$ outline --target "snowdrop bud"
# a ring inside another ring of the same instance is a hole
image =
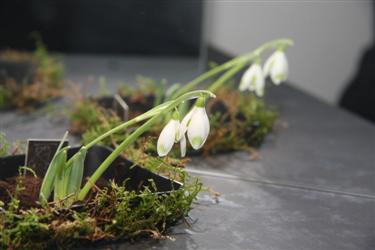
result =
[[[280,50],[277,50],[269,57],[265,64],[263,69],[264,75],[265,77],[269,75],[270,75],[272,81],[275,85],[279,85],[279,84],[287,79],[289,71],[288,70],[288,63],[287,58],[284,52]]]
[[[171,119],[166,125],[161,132],[157,142],[157,151],[159,156],[163,156],[167,155],[172,148],[174,143],[178,137],[180,124],[178,120],[174,119]]]
[[[209,124],[209,120],[204,106],[204,99],[199,98],[196,103],[195,106],[195,110],[191,117],[190,121],[188,125],[187,133],[189,141],[193,148],[197,150],[198,149],[202,147],[208,136],[210,128]]]

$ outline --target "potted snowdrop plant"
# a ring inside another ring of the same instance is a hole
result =
[[[138,166],[122,156],[122,152],[157,124],[168,118],[169,120],[160,134],[157,146],[160,156],[166,156],[170,150],[173,143],[179,141],[184,146],[185,132],[193,147],[197,149],[203,146],[209,131],[209,123],[205,108],[206,99],[215,96],[209,91],[196,89],[161,104],[138,116],[115,127],[82,146],[71,148],[63,146],[67,133],[64,136],[44,176],[35,176],[33,169],[22,167],[30,174],[15,176],[0,181],[0,247],[5,248],[36,248],[40,249],[90,243],[99,241],[103,242],[149,235],[161,239],[165,230],[188,212],[194,199],[203,186],[198,179],[188,176],[185,171],[173,167],[157,158],[145,168]],[[129,127],[134,129],[114,150],[97,145],[104,139]],[[11,164],[22,161],[22,155],[0,158],[0,170],[15,169]],[[179,105],[195,99],[194,107],[180,122]],[[160,167],[169,172],[168,178],[157,174]],[[40,190],[37,194],[32,190]]]
[[[187,92],[193,90],[199,86],[206,86],[209,91],[214,92],[217,98],[208,100],[207,107],[211,124],[211,132],[202,148],[198,151],[191,150],[187,147],[187,154],[212,154],[238,150],[253,152],[254,147],[260,146],[264,138],[272,129],[278,117],[277,107],[269,107],[263,99],[267,85],[268,77],[274,85],[279,85],[288,79],[289,71],[286,50],[294,43],[289,39],[278,39],[263,44],[253,51],[236,57],[222,64],[214,66],[191,81],[185,84],[176,84],[166,87],[165,81],[161,81],[158,88],[154,88],[156,80],[142,78],[142,91],[125,86],[119,87],[119,92],[125,98],[135,97],[138,101],[143,100],[151,107],[163,100],[167,101]],[[98,136],[106,127],[115,127],[120,122],[118,118],[111,116],[99,121],[88,128],[82,137],[83,142],[87,142]],[[158,150],[155,145],[161,126],[155,126],[152,130],[148,131],[146,139],[140,144],[134,144],[133,149],[157,154]],[[103,142],[109,146],[113,146],[123,140],[124,135],[114,135],[111,139]],[[189,107],[183,104],[179,110],[179,114],[186,114]],[[178,147],[172,147],[170,156],[179,156]],[[131,112],[136,112],[137,105],[129,106]],[[152,102],[146,102],[153,94]],[[271,55],[267,58],[265,54],[271,51]],[[77,112],[75,117],[84,117]],[[141,93],[146,93],[143,99]],[[238,78],[241,72],[245,72]],[[149,86],[148,91],[144,90]],[[165,90],[160,93],[160,89]],[[179,141],[183,143],[183,138]]]

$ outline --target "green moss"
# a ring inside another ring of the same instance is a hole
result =
[[[79,101],[75,103],[73,108],[68,110],[68,115],[71,125],[71,129],[70,129],[73,134],[81,134],[86,131],[93,130],[92,134],[99,135],[120,124],[121,122],[120,118],[112,111],[106,110],[98,105],[94,100],[89,99],[85,99]],[[84,136],[89,140],[95,138],[88,134]]]
[[[4,133],[0,132],[0,157],[3,157],[8,155],[9,154],[9,150],[11,146],[11,145],[7,140]]]
[[[225,87],[217,92],[217,98],[209,100],[207,104],[207,112],[209,116],[210,124],[210,134],[201,151],[205,154],[212,154],[237,150],[251,150],[251,148],[260,146],[267,134],[272,131],[274,124],[278,117],[278,112],[273,108],[266,105],[262,99],[257,97],[251,93],[242,93],[229,87]],[[93,104],[87,104],[86,109],[90,109],[91,111],[78,112],[78,115],[73,118],[89,124],[85,128],[83,136],[83,143],[87,143],[98,136],[109,128],[117,126],[121,121],[115,114],[101,110]],[[161,123],[155,126],[148,134],[150,137],[150,143],[144,144],[139,142],[133,147],[142,149],[151,154],[156,155],[156,140],[165,123]],[[132,87],[132,91],[124,92],[121,93],[129,98],[137,98],[142,100],[146,100],[148,96],[153,93],[156,82],[149,81],[137,90]],[[126,131],[122,131],[103,141],[102,144],[109,146],[113,146],[122,142],[131,130]],[[179,145],[175,144],[169,156],[179,157],[180,153]],[[92,122],[89,120],[98,117],[103,116],[103,112],[106,114],[102,122],[97,119]],[[236,81],[231,80],[226,84],[230,86],[236,85]],[[194,151],[188,144],[188,152]],[[133,110],[137,108],[135,105],[129,108]],[[149,104],[151,108],[153,104]],[[149,85],[149,88],[144,87]],[[125,86],[122,88],[129,88]]]
[[[237,91],[223,89],[217,94],[218,98],[208,105],[211,129],[210,135],[204,146],[203,150],[207,153],[213,153],[222,151],[245,150],[251,147],[259,147],[263,141],[266,135],[272,131],[274,124],[278,117],[278,114],[276,110],[265,105],[264,101],[251,93],[241,93]]]
[[[11,97],[12,95],[11,91],[4,86],[2,85],[0,85],[0,107],[6,108],[7,107],[8,107],[11,101]]]
[[[31,111],[33,110],[42,103],[46,102],[56,97],[62,96],[64,84],[63,83],[64,66],[59,62],[57,58],[49,55],[45,46],[39,38],[36,39],[36,50],[32,53],[10,50],[0,51],[0,59],[17,62],[28,62],[37,66],[32,77],[32,81],[29,85],[22,82],[17,82],[13,79],[6,79],[4,83],[0,86],[0,107],[16,107],[26,111]]]
[[[202,190],[202,185],[199,179],[188,176],[184,170],[176,168],[165,162],[160,163],[160,159],[147,157],[146,167],[157,172],[170,173],[169,177],[173,176],[184,184],[181,188],[165,193],[156,193],[147,188],[141,192],[129,191],[123,186],[111,182],[109,186],[97,191],[91,199],[82,207],[61,209],[51,205],[23,210],[18,199],[17,191],[10,202],[0,207],[0,249],[22,249],[69,248],[77,244],[83,244],[101,241],[112,241],[120,239],[134,239],[140,236],[148,236],[159,238],[163,238],[168,227],[174,224],[188,213],[197,195]],[[21,190],[23,184],[21,180],[17,190]]]

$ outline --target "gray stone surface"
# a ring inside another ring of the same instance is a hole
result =
[[[239,152],[206,159],[203,163],[199,158],[193,164],[194,169],[202,169],[239,176],[277,182],[284,184],[303,186],[313,188],[322,188],[327,190],[369,195],[375,198],[375,126],[347,112],[319,101],[287,85],[271,88],[267,94],[268,102],[280,109],[281,116],[280,120],[285,126],[277,126],[275,131],[267,137],[259,152],[262,160],[252,162],[248,161],[248,154]],[[194,168],[199,162],[199,167]]]
[[[239,152],[206,158],[194,158],[188,168],[194,174],[201,175],[205,184],[222,193],[217,204],[206,194],[201,194],[190,215],[197,220],[191,228],[181,225],[174,227],[171,234],[176,239],[157,242],[149,240],[132,244],[126,243],[108,246],[98,246],[103,249],[275,249],[289,250],[294,249],[375,249],[375,130],[373,125],[335,107],[328,105],[286,85],[270,88],[267,94],[267,101],[280,109],[283,126],[279,126],[273,134],[269,135],[259,151],[261,157],[260,161],[250,161],[247,153]],[[111,90],[115,89],[116,81],[125,80],[131,84],[135,74],[141,73],[153,77],[171,79],[170,82],[189,80],[197,73],[198,61],[191,59],[171,58],[165,59],[86,57],[65,57],[67,68],[67,78],[76,82],[85,82],[90,74],[94,79],[91,91],[95,92],[99,89],[95,79],[102,75],[107,77]],[[43,138],[60,137],[68,126],[68,122],[61,117],[47,116],[44,111],[27,115],[6,111],[0,111],[0,131],[5,131],[11,140],[23,139],[27,136]],[[67,100],[61,100],[57,103],[63,104]],[[77,139],[71,138],[74,144]],[[57,110],[63,109],[59,105]]]
[[[373,214],[374,200],[321,192],[309,191],[292,188],[287,188],[256,184],[246,181],[230,180],[223,178],[204,177],[204,182],[222,193],[219,203],[215,203],[209,195],[201,194],[199,200],[190,214],[192,218],[197,220],[190,229],[183,224],[173,228],[171,235],[176,241],[167,240],[158,242],[152,241],[140,242],[133,244],[125,243],[121,245],[104,246],[99,249],[190,249],[218,249],[222,250],[231,249],[276,250],[299,250],[303,249],[342,250],[366,249],[370,250],[375,248],[374,233],[374,218]]]

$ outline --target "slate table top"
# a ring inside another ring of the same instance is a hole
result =
[[[194,175],[199,175],[205,184],[221,194],[217,201],[208,194],[202,193],[190,214],[193,223],[191,227],[181,224],[172,228],[170,234],[176,240],[164,240],[160,241],[148,240],[138,242],[96,246],[95,249],[273,249],[289,250],[312,249],[342,250],[349,249],[375,249],[375,129],[373,125],[338,108],[322,102],[296,89],[285,84],[279,87],[270,88],[267,93],[267,102],[279,108],[281,115],[281,121],[274,132],[268,136],[259,151],[260,159],[256,161],[250,161],[248,153],[238,152],[203,158],[193,158],[187,169]],[[97,78],[105,75],[110,89],[114,91],[118,81],[125,81],[132,84],[135,75],[140,73],[157,78],[167,78],[171,82],[183,82],[193,78],[198,72],[199,61],[193,59],[179,58],[149,58],[74,56],[67,56],[63,58],[67,68],[65,77],[75,83],[93,81],[91,92],[98,91]],[[69,123],[61,117],[46,115],[45,110],[26,115],[11,111],[0,111],[0,131],[5,132],[11,141],[26,139],[26,136],[36,138],[59,138],[68,127]],[[68,100],[57,100],[54,110],[62,111]],[[70,137],[71,144],[78,142],[76,138]]]

